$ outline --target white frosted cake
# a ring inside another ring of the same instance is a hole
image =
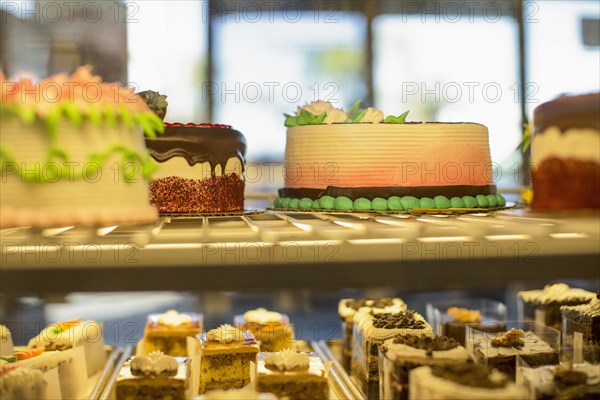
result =
[[[360,111],[357,104],[348,112],[333,107],[330,103],[319,101],[300,108],[295,116],[288,115],[286,120],[287,132],[285,158],[285,185],[274,205],[279,208],[396,211],[424,208],[432,209],[494,207],[505,205],[504,197],[497,195],[493,179],[487,127],[473,123],[405,123],[406,113],[398,117],[384,117],[382,112],[371,107]]]
[[[144,144],[143,131],[150,137],[163,130],[162,122],[131,89],[124,88],[117,84],[102,83],[100,77],[91,75],[91,67],[80,67],[73,75],[59,74],[35,83],[27,79],[9,81],[0,72],[1,118],[0,158],[2,181],[0,196],[0,227],[31,225],[39,226],[141,222],[154,221],[157,217],[157,210],[148,203],[148,182],[153,167]]]

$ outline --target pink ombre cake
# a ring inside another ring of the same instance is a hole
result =
[[[130,88],[125,88],[117,83],[105,83],[91,73],[91,67],[80,67],[73,75],[59,74],[37,82],[28,79],[8,80],[0,73],[0,173],[2,180],[0,195],[0,227],[25,226],[64,226],[78,224],[91,224],[96,225],[154,221],[158,216],[157,210],[149,204],[148,184],[153,168],[144,140],[144,135],[153,136],[164,129],[162,122]]]
[[[505,199],[497,194],[493,181],[487,127],[474,123],[423,123],[405,122],[407,112],[398,117],[384,117],[382,112],[373,108],[346,112],[323,102],[316,102],[299,109],[295,116],[287,115],[286,123],[288,127],[285,157],[285,185],[275,203],[276,208],[353,210],[360,211],[399,211],[421,208],[447,209],[452,208],[480,208],[501,207],[505,205]]]

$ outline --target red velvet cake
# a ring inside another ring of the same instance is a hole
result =
[[[534,110],[534,135],[532,143],[532,166],[533,199],[532,208],[541,210],[582,209],[600,209],[600,93],[564,97],[542,104]]]

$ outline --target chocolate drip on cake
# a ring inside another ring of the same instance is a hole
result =
[[[557,127],[563,132],[571,128],[591,128],[600,131],[600,93],[595,93],[586,95],[562,97],[538,106],[534,111],[534,133],[537,134],[541,133],[549,127]]]
[[[176,156],[180,156],[186,159],[187,163],[191,166],[198,163],[209,162],[212,172],[218,164],[224,169],[228,160],[236,156],[244,167],[247,144],[245,137],[237,130],[225,128],[216,128],[197,126],[170,126],[166,125],[164,134],[152,139],[146,138],[146,145],[153,159],[159,162],[164,162]]]
[[[330,196],[335,197],[344,196],[354,200],[361,198],[366,198],[371,200],[377,197],[384,198],[388,198],[392,196],[413,196],[417,198],[426,197],[444,196],[448,198],[455,197],[484,195],[491,194],[496,194],[496,185],[475,186],[465,185],[450,185],[446,186],[394,187],[362,187],[346,188],[329,186],[325,189],[311,188],[284,188],[279,190],[280,197],[317,199],[323,196]]]

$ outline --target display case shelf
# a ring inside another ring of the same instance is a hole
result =
[[[0,268],[0,288],[2,292],[29,292],[33,293],[87,291],[175,290],[241,290],[287,288],[341,288],[375,286],[392,286],[405,290],[427,290],[477,287],[481,285],[502,285],[514,281],[564,279],[598,279],[600,260],[600,219],[598,215],[541,215],[517,208],[490,213],[441,215],[276,212],[272,211],[235,216],[211,217],[163,218],[155,224],[101,227],[60,227],[42,230],[25,227],[1,230],[2,262]]]

